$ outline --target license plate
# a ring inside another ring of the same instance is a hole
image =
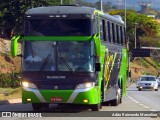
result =
[[[51,99],[51,102],[62,102],[62,98],[60,97],[51,97],[50,101]]]

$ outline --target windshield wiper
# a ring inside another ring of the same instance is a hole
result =
[[[63,57],[60,57],[60,60],[64,61],[63,62],[69,70],[73,72],[72,68],[70,67],[68,63],[67,63]]]
[[[45,60],[40,69],[40,71],[44,71],[43,70],[47,64],[51,56],[51,54],[48,54]]]

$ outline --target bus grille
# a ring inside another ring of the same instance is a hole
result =
[[[37,85],[38,89],[51,90],[74,90],[76,86],[77,85]]]

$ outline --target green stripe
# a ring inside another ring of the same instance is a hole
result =
[[[34,41],[36,40],[41,41],[45,41],[45,40],[49,41],[47,40],[52,41],[52,40],[55,41],[76,41],[74,40],[79,41],[85,41],[93,39],[92,38],[92,36],[53,36],[55,37],[51,36],[27,36],[23,37],[23,40],[28,41]]]

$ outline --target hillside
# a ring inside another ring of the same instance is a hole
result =
[[[158,67],[155,67],[155,60],[153,60],[150,58],[136,58],[130,63],[131,75],[132,73],[131,78],[133,80],[137,80],[139,76],[144,75],[151,75],[158,76],[158,71],[159,71]]]
[[[0,73],[6,73],[19,72],[20,70],[21,61],[20,57],[14,57],[16,58],[11,57],[10,52],[10,40],[1,39],[0,37]]]

